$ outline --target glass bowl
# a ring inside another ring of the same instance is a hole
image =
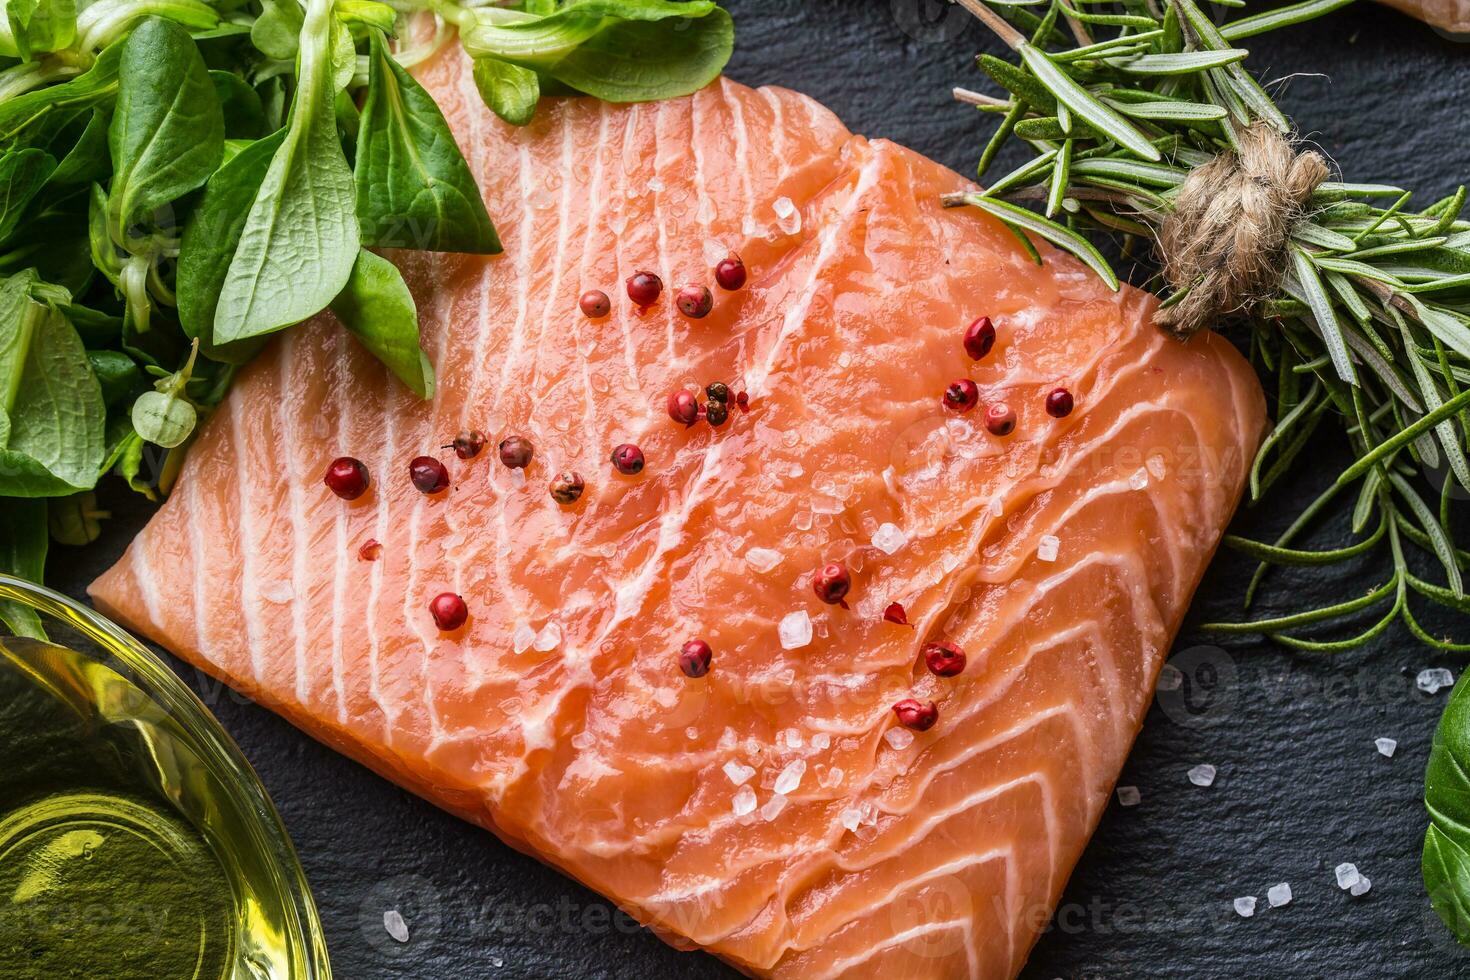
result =
[[[13,980],[83,977],[135,980],[330,980],[330,968],[317,911],[290,839],[265,789],[233,740],[167,665],[114,623],[64,595],[0,574],[0,976]]]

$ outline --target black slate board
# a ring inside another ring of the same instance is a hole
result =
[[[1432,915],[1420,884],[1418,856],[1424,821],[1419,795],[1432,732],[1446,696],[1415,691],[1413,675],[1428,665],[1461,669],[1455,659],[1428,653],[1399,628],[1364,650],[1336,656],[1296,656],[1255,640],[1211,647],[1186,627],[1172,661],[1185,673],[1185,687],[1159,698],[1120,780],[1142,790],[1139,807],[1110,807],[1072,878],[1059,915],[1032,955],[1027,977],[1470,977],[1470,955],[1456,947]],[[175,663],[252,759],[286,819],[316,893],[336,974],[339,978],[709,978],[735,975],[711,956],[673,951],[592,893],[339,756],[190,667]],[[779,83],[821,99],[856,132],[889,137],[968,173],[992,124],[948,99],[955,83],[988,89],[970,62],[975,51],[1000,47],[959,9],[934,0],[727,0],[738,24],[738,49],[728,73],[747,84]],[[1391,181],[1419,190],[1426,204],[1470,175],[1470,130],[1461,121],[1470,81],[1470,49],[1379,6],[1361,5],[1306,28],[1251,40],[1253,66],[1270,78],[1297,75],[1281,92],[1281,104],[1355,182]],[[102,496],[115,513],[101,541],[85,551],[58,550],[51,565],[51,584],[75,595],[118,555],[149,514],[141,500],[110,486]],[[1259,612],[1356,593],[1381,580],[1382,565],[1368,561],[1343,575],[1280,575]],[[1248,563],[1222,553],[1199,592],[1190,621],[1235,618]],[[1260,534],[1277,527],[1328,478],[1326,468],[1237,519],[1236,530]],[[1335,886],[1331,868],[1351,860],[1374,882],[1370,894],[1353,900]],[[398,908],[411,925],[412,940],[400,946],[382,930],[386,908]],[[1426,609],[1425,627],[1470,639],[1470,623]],[[1184,772],[1199,761],[1217,765],[1220,777],[1209,790],[1190,786]],[[1266,888],[1288,880],[1296,898],[1285,909],[1266,908]],[[1231,899],[1257,895],[1261,909],[1248,921],[1233,914]],[[1386,760],[1373,749],[1377,735],[1398,739],[1398,754]],[[1322,456],[1341,456],[1341,447],[1327,443]]]

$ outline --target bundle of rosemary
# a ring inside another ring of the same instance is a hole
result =
[[[1217,26],[1193,0],[1126,0],[1105,9],[1087,0],[959,0],[1017,53],[1021,65],[985,55],[979,65],[1007,94],[998,98],[958,89],[956,98],[1003,117],[979,164],[982,179],[1005,143],[1024,140],[1035,156],[979,192],[950,195],[946,205],[981,209],[1004,222],[1039,260],[1031,235],[1071,253],[1116,287],[1119,280],[1088,236],[1099,231],[1154,250],[1160,272],[1145,285],[1164,296],[1155,322],[1180,335],[1216,322],[1240,321],[1251,360],[1274,386],[1276,423],[1250,469],[1250,497],[1260,500],[1314,441],[1340,426],[1354,460],[1270,544],[1229,535],[1227,543],[1260,561],[1245,593],[1247,609],[1271,566],[1327,566],[1386,548],[1392,566],[1385,581],[1356,598],[1287,616],[1205,626],[1219,633],[1260,633],[1288,646],[1315,651],[1346,650],[1370,641],[1399,620],[1422,642],[1443,651],[1470,652],[1470,644],[1430,636],[1411,612],[1410,596],[1470,612],[1463,581],[1470,554],[1457,545],[1452,528],[1455,504],[1470,488],[1470,221],[1462,220],[1466,188],[1421,210],[1410,210],[1411,193],[1395,187],[1330,182],[1325,162],[1291,143],[1291,124],[1245,68],[1244,39],[1318,17],[1351,0],[1310,0]],[[1441,720],[1426,774],[1425,801],[1429,816],[1421,869],[1432,905],[1460,942],[1470,945],[1470,681],[1462,678]],[[1351,524],[1354,543],[1329,550],[1303,550],[1301,540],[1341,513]],[[1342,639],[1307,638],[1297,631],[1364,621],[1369,625]],[[1442,570],[1442,582],[1429,582],[1410,569],[1414,551]]]
[[[1250,357],[1275,383],[1275,426],[1252,463],[1251,499],[1261,499],[1328,424],[1344,427],[1356,459],[1270,544],[1230,535],[1226,542],[1261,561],[1245,593],[1247,608],[1272,565],[1331,565],[1386,546],[1392,565],[1385,582],[1350,600],[1277,618],[1205,626],[1219,633],[1261,633],[1289,646],[1323,652],[1365,644],[1400,618],[1421,641],[1441,650],[1470,651],[1470,645],[1432,636],[1414,619],[1409,595],[1470,612],[1462,581],[1470,553],[1456,546],[1451,530],[1453,502],[1470,484],[1470,222],[1461,219],[1466,189],[1421,210],[1410,210],[1411,193],[1396,187],[1329,182],[1321,160],[1290,145],[1291,124],[1245,67],[1244,39],[1321,16],[1352,0],[1309,0],[1217,26],[1193,0],[1123,0],[1098,14],[1094,0],[959,0],[1019,55],[1020,65],[982,54],[979,66],[1007,93],[999,99],[957,88],[956,98],[1003,117],[979,164],[982,180],[1005,142],[1025,141],[1035,156],[979,192],[949,196],[946,205],[978,207],[1006,223],[1030,250],[1032,234],[1074,255],[1116,288],[1118,278],[1088,236],[1096,231],[1124,237],[1123,247],[1157,247],[1161,272],[1147,285],[1164,297],[1157,321],[1180,334],[1222,317],[1246,325]],[[1340,503],[1356,538],[1351,545],[1326,551],[1295,548]],[[1371,624],[1345,639],[1306,638],[1297,631],[1371,616]],[[1413,548],[1431,553],[1444,573],[1441,584],[1414,575],[1405,554]],[[1253,223],[1236,252],[1220,233]]]

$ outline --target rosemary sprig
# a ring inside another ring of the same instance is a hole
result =
[[[1415,212],[1410,192],[1396,187],[1329,182],[1320,185],[1291,233],[1279,291],[1244,316],[1250,357],[1266,377],[1274,379],[1276,424],[1249,471],[1251,499],[1265,497],[1328,423],[1342,427],[1356,460],[1272,543],[1227,537],[1227,543],[1260,561],[1245,598],[1248,609],[1268,569],[1280,565],[1324,565],[1354,559],[1387,544],[1392,568],[1386,581],[1356,598],[1272,619],[1206,625],[1219,633],[1262,633],[1293,647],[1322,651],[1350,649],[1379,635],[1398,619],[1422,642],[1445,651],[1466,651],[1470,646],[1430,636],[1413,617],[1410,596],[1469,612],[1463,581],[1470,554],[1457,544],[1450,524],[1457,493],[1470,493],[1470,221],[1462,219],[1466,189]],[[1032,148],[1034,159],[990,181],[988,190],[946,197],[947,206],[974,206],[1005,222],[1019,238],[1035,235],[1076,256],[1116,289],[1117,280],[1090,236],[1123,234],[1125,250],[1149,251],[1160,222],[1193,169],[1238,146],[1247,128],[1263,124],[1287,134],[1291,124],[1245,67],[1244,39],[1311,20],[1345,5],[1351,0],[1309,0],[1218,26],[1191,0],[1121,0],[1122,13],[1093,14],[1094,0],[960,1],[1017,53],[1020,64],[983,54],[978,65],[1002,91],[998,97],[957,89],[955,98],[1003,120],[981,156],[982,179],[1006,142],[1020,141]],[[1295,545],[1336,506],[1349,503],[1355,543],[1327,550],[1303,550]],[[1378,609],[1371,624],[1353,636],[1331,640],[1305,638],[1299,632],[1352,621]],[[1417,552],[1434,557],[1444,584],[1429,583],[1412,573],[1408,555]],[[1166,308],[1187,294],[1156,278],[1144,284],[1163,295]],[[1022,202],[1040,204],[1042,213],[1020,207]],[[1058,27],[1059,22],[1072,27],[1072,41]]]

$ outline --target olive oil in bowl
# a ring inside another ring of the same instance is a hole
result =
[[[168,668],[110,623],[59,596],[0,578],[0,600],[28,601],[41,618],[5,617],[11,628],[0,628],[0,976],[12,980],[327,980],[329,969],[314,906],[284,830],[257,780],[224,733]]]

